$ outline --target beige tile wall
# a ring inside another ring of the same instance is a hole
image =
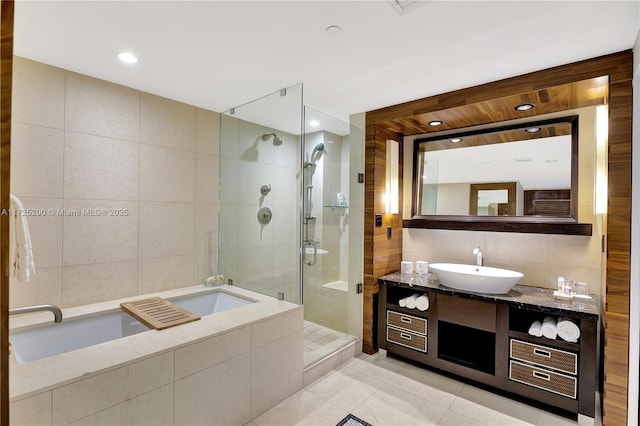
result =
[[[600,228],[599,224],[600,218],[593,215],[594,152],[595,109],[590,107],[565,112],[552,116],[579,114],[579,201],[578,216],[580,223],[593,223],[593,236],[579,236],[488,232],[412,229],[403,229],[403,259],[411,261],[423,260],[437,262],[473,263],[476,259],[472,252],[475,247],[481,247],[485,257],[485,265],[517,270],[525,275],[520,284],[552,288],[557,285],[557,277],[561,276],[590,284],[592,293],[600,295],[603,277]],[[411,199],[411,152],[409,144],[405,144],[404,175],[404,205],[405,217],[409,216]]]
[[[219,114],[164,98],[18,57],[14,61],[12,160],[11,191],[23,200],[25,208],[46,209],[47,215],[28,218],[30,227],[37,273],[29,283],[11,282],[11,306],[46,303],[67,307],[191,285],[200,282],[215,270],[217,233],[219,146]],[[56,210],[97,209],[126,209],[127,215],[98,217],[64,215]],[[209,247],[213,243],[213,256]]]

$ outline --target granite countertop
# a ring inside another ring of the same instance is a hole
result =
[[[403,274],[396,272],[378,278],[380,281],[397,284],[406,288],[421,287],[435,290],[440,294],[445,294],[503,303],[522,308],[533,308],[542,312],[558,315],[568,315],[593,320],[598,320],[600,315],[600,308],[596,297],[592,295],[591,299],[576,298],[568,301],[556,299],[553,295],[554,289],[517,285],[507,294],[501,295],[482,293],[477,293],[454,289],[441,285],[435,275],[431,273],[427,275],[409,274]]]

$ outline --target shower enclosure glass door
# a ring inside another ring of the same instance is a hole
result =
[[[305,326],[304,366],[309,366],[358,339],[361,331],[361,294],[356,293],[357,284],[362,282],[363,184],[358,182],[358,173],[363,171],[364,144],[362,130],[309,108],[302,108],[302,85],[297,85],[259,99],[221,114],[220,145],[219,227],[217,243],[218,267],[213,273],[222,274],[237,286],[292,302],[304,304]]]
[[[300,277],[300,178],[301,140],[302,126],[302,84],[279,91],[221,114],[220,145],[220,183],[219,192],[220,202],[219,221],[218,272],[241,287],[275,297],[282,295],[286,300],[301,304]]]
[[[347,344],[358,339],[361,329],[361,294],[357,294],[357,285],[362,279],[362,252],[363,184],[358,182],[358,173],[363,171],[363,151],[362,130],[305,106],[305,121],[303,167],[303,208],[302,227],[303,259],[302,274],[305,323],[305,366],[309,366]]]

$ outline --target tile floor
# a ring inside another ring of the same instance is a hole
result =
[[[356,340],[355,336],[350,335],[304,320],[304,364],[305,368],[320,360],[339,349]]]
[[[457,425],[461,426],[480,425],[526,425],[561,426],[576,425],[577,422],[477,388],[392,357],[363,354],[314,382],[284,401],[253,420],[246,426],[291,425],[334,426],[349,413],[375,426],[394,425]]]

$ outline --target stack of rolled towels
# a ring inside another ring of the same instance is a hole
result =
[[[403,298],[399,300],[399,307],[405,307],[411,309],[417,309],[421,311],[426,311],[429,307],[429,301],[428,297],[426,293],[422,294],[417,293],[407,297]]]
[[[564,340],[570,342],[577,342],[580,336],[580,330],[576,323],[570,319],[566,318],[561,318],[556,321],[554,317],[546,316],[542,322],[538,321],[534,321],[530,326],[528,333],[533,336],[540,337],[544,336],[549,339],[554,339],[558,336]]]

